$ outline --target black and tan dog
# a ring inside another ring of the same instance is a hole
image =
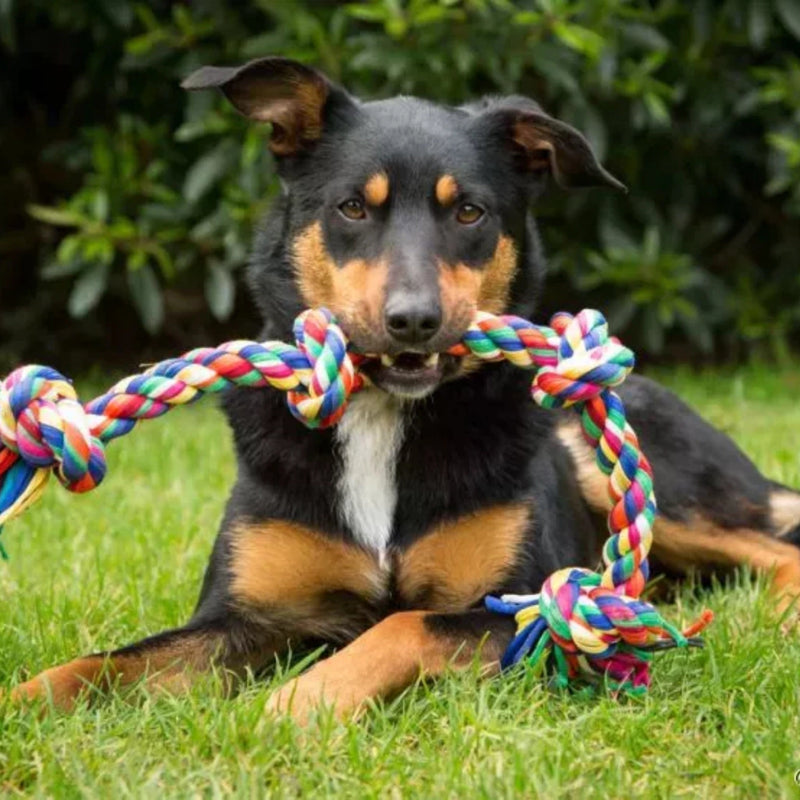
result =
[[[581,134],[521,97],[493,98],[455,109],[408,97],[362,104],[317,72],[296,62],[268,57],[239,68],[204,67],[184,82],[189,90],[219,87],[238,110],[253,120],[272,123],[271,143],[284,189],[258,237],[249,279],[264,318],[263,337],[289,339],[293,316],[306,306],[328,306],[361,351],[384,354],[367,367],[371,387],[354,397],[342,421],[333,431],[309,431],[290,417],[281,392],[239,389],[225,398],[238,458],[238,474],[193,617],[186,625],[116,651],[88,656],[46,671],[13,691],[17,699],[51,695],[57,707],[70,708],[85,688],[140,679],[180,691],[213,665],[235,674],[269,665],[289,648],[320,641],[343,648],[277,692],[268,704],[302,718],[321,699],[345,715],[372,698],[394,693],[422,674],[432,675],[479,657],[491,671],[514,631],[512,621],[481,609],[486,593],[534,593],[548,574],[561,566],[598,564],[609,501],[605,482],[571,415],[540,410],[529,401],[529,374],[505,363],[479,366],[444,353],[459,340],[477,309],[532,317],[542,289],[543,259],[530,208],[550,176],[563,187],[622,186],[599,163]],[[769,572],[778,602],[784,605],[800,591],[800,494],[766,480],[729,439],[704,422],[667,391],[642,378],[631,378],[620,391],[654,469],[661,514],[655,527],[654,560],[671,574],[746,566]]]

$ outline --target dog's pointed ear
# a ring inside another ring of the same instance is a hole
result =
[[[322,73],[293,60],[275,57],[257,59],[239,67],[224,67],[206,66],[199,69],[184,80],[180,86],[188,90],[219,88],[236,109],[250,120],[272,123],[270,148],[276,156],[289,156],[298,154],[322,136],[327,108],[332,102],[355,105],[355,101],[342,89],[331,83]]]
[[[489,123],[502,138],[512,147],[519,169],[532,174],[551,174],[559,186],[566,188],[597,186],[609,186],[622,191],[627,191],[626,187],[600,164],[590,144],[580,132],[571,126],[544,113],[533,101],[525,100],[525,107],[515,107],[501,102],[487,102],[481,107],[473,106],[467,109],[473,113],[478,112],[479,121],[483,124]]]

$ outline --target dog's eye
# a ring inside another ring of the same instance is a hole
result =
[[[464,225],[470,225],[475,223],[481,219],[484,214],[484,210],[474,204],[468,203],[464,203],[457,209],[456,218],[458,222]]]
[[[362,220],[366,217],[366,213],[364,203],[360,198],[355,197],[347,200],[340,204],[338,207],[343,216],[350,220]]]

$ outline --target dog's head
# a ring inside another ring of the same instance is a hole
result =
[[[620,184],[598,162],[585,138],[575,129],[545,114],[534,102],[521,97],[493,98],[460,108],[442,106],[411,97],[361,103],[313,69],[285,58],[263,58],[236,68],[204,67],[182,84],[189,89],[219,88],[238,110],[252,120],[272,123],[271,146],[285,190],[280,236],[285,237],[290,271],[300,305],[329,307],[359,351],[382,357],[365,366],[373,383],[387,391],[411,397],[423,396],[460,371],[459,359],[444,353],[459,340],[478,309],[501,314],[519,302],[515,295],[530,289],[532,277],[525,274],[532,246],[526,226],[529,203],[541,189],[548,174],[564,187]]]

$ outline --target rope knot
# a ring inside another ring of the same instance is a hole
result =
[[[635,647],[644,647],[655,637],[662,634],[663,628],[659,618],[650,619],[647,614],[653,607],[638,599],[601,585],[601,574],[582,568],[568,568],[557,571],[547,578],[542,587],[539,601],[541,614],[547,623],[553,640],[566,652],[576,655],[583,653],[596,658],[610,658],[615,654],[620,643]]]
[[[505,595],[500,598],[488,596],[484,601],[488,610],[515,617],[518,632],[504,654],[501,667],[506,668],[523,660],[537,663],[545,653],[550,653],[555,663],[557,684],[565,687],[580,674],[608,679],[611,688],[636,694],[645,691],[650,683],[649,665],[654,651],[674,647],[702,646],[696,636],[713,618],[709,611],[682,632],[666,621],[650,603],[623,593],[620,588],[603,587],[601,574],[582,568],[565,568],[548,576],[538,595]]]
[[[298,349],[305,355],[310,366],[309,371],[300,375],[300,381],[304,388],[289,391],[287,395],[288,406],[294,416],[309,428],[324,428],[334,425],[344,413],[351,393],[361,388],[363,380],[356,370],[354,361],[347,349],[347,339],[329,310],[322,308],[306,310],[297,317],[294,324],[294,335]]]
[[[21,459],[29,475],[34,471],[52,469],[62,484],[73,492],[87,492],[101,482],[107,470],[103,443],[91,433],[87,414],[78,400],[73,386],[57,371],[47,367],[32,365],[15,370],[0,385],[0,442],[8,449],[0,454],[7,463],[0,466],[8,468],[10,462]]]
[[[551,326],[560,336],[557,353],[557,364],[553,366],[543,365],[536,375],[532,387],[532,396],[536,403],[547,408],[567,407],[590,400],[608,388],[614,387],[622,383],[634,367],[634,357],[632,351],[625,347],[615,337],[609,337],[607,323],[600,311],[584,310],[574,317],[564,313],[556,315],[551,321]]]

